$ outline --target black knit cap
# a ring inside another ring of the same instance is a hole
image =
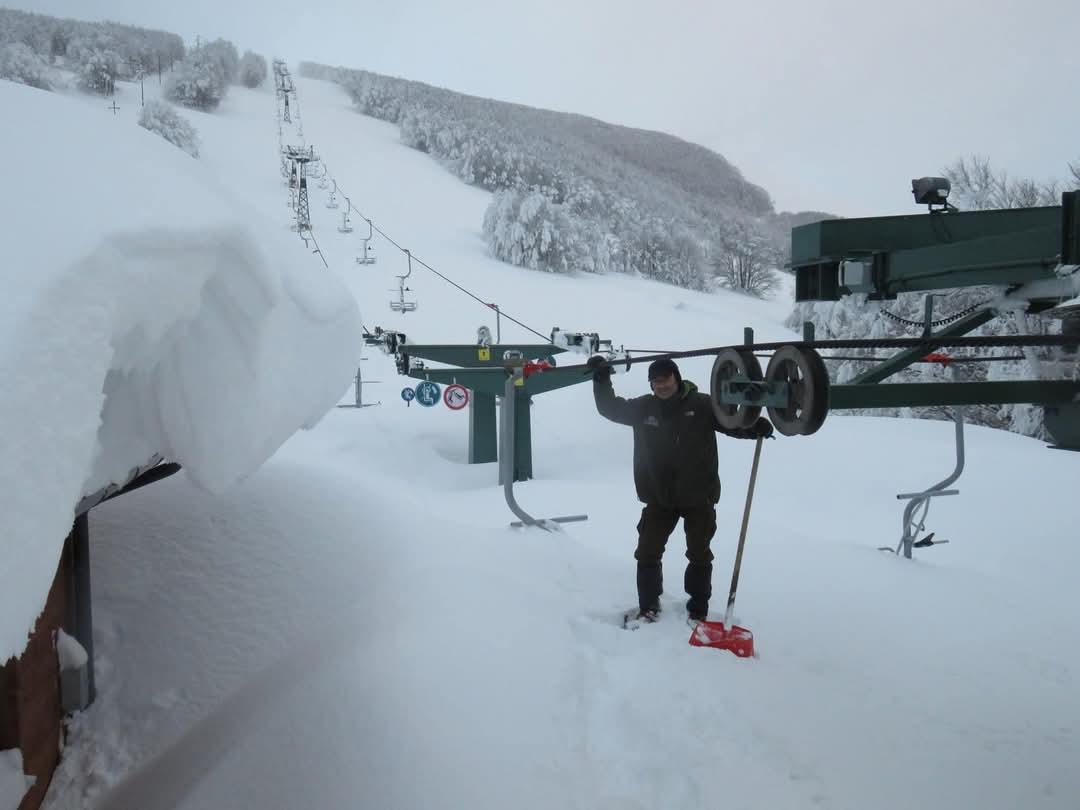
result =
[[[650,382],[656,378],[670,375],[674,375],[676,379],[676,383],[681,385],[682,381],[681,375],[677,364],[670,358],[661,358],[651,363],[648,369],[648,378]]]

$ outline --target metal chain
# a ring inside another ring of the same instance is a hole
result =
[[[971,306],[965,309],[946,317],[929,322],[931,327],[937,327],[947,325],[957,321],[966,316],[985,306],[987,302],[983,302]],[[897,323],[907,326],[919,328],[924,328],[926,325],[924,321],[919,321],[909,320],[887,310],[881,308],[880,314]]]

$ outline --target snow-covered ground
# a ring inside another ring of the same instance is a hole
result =
[[[681,617],[682,531],[671,538],[662,621],[632,634],[618,628],[618,615],[635,600],[633,552],[638,509],[630,473],[631,432],[597,416],[588,384],[537,396],[532,407],[535,480],[516,486],[519,502],[536,516],[589,514],[560,533],[512,529],[494,465],[466,465],[466,414],[404,405],[392,360],[370,349],[361,361],[369,409],[333,409],[313,430],[297,433],[250,477],[211,494],[181,474],[107,503],[91,512],[98,700],[75,719],[48,808],[665,808],[1074,808],[1080,796],[1080,694],[1074,498],[1080,458],[1016,435],[969,427],[961,495],[934,503],[927,525],[949,542],[906,562],[875,549],[897,543],[903,504],[894,496],[941,480],[954,466],[951,424],[832,416],[817,436],[771,441],[764,447],[737,606],[738,619],[754,631],[760,657],[750,660],[691,646]],[[787,302],[700,294],[626,277],[552,277],[488,259],[478,230],[488,195],[460,183],[426,156],[400,146],[394,127],[355,114],[335,86],[300,80],[302,132],[355,206],[413,254],[533,328],[594,331],[630,348],[678,350],[737,342],[749,324],[762,340],[783,339]],[[312,215],[329,271],[288,232],[290,210],[278,170],[273,94],[232,89],[219,113],[187,114],[202,135],[201,169],[242,202],[258,241],[288,238],[274,257],[305,277],[340,280],[357,298],[366,326],[401,329],[415,342],[471,342],[492,312],[415,264],[409,284],[420,310],[402,316],[388,309],[406,258],[382,239],[374,266],[356,265],[363,225],[344,235],[324,190],[312,185]],[[723,609],[753,444],[720,438],[723,497],[718,509],[714,608]],[[108,125],[135,130],[138,88],[123,87],[119,115],[95,109]],[[647,390],[638,367],[614,381],[624,396]],[[681,362],[685,378],[706,382],[709,360]],[[246,413],[252,426],[269,417],[261,396]],[[504,320],[503,338],[520,341],[535,337]],[[91,101],[66,99],[73,116],[87,114]],[[229,382],[246,393],[251,382],[239,374]],[[338,387],[352,401],[347,373]]]

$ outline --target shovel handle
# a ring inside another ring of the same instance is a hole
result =
[[[724,623],[725,627],[730,627],[744,550],[750,511],[763,441],[763,437],[759,436],[756,440],[754,455],[746,499],[735,561],[726,609]]]

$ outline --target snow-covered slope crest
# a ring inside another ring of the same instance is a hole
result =
[[[0,105],[11,113],[0,136],[3,153],[20,155],[12,188],[27,189],[30,199],[0,202],[0,217],[17,235],[0,270],[5,295],[0,316],[0,416],[4,446],[0,461],[0,594],[22,593],[0,616],[0,662],[20,652],[47,593],[76,504],[83,495],[126,477],[156,453],[182,464],[193,481],[217,491],[251,473],[299,428],[313,425],[337,402],[353,375],[361,346],[359,316],[354,298],[283,230],[284,223],[270,223],[224,193],[198,163],[155,136],[76,100],[0,84]],[[276,169],[272,154],[267,156],[268,173]]]

